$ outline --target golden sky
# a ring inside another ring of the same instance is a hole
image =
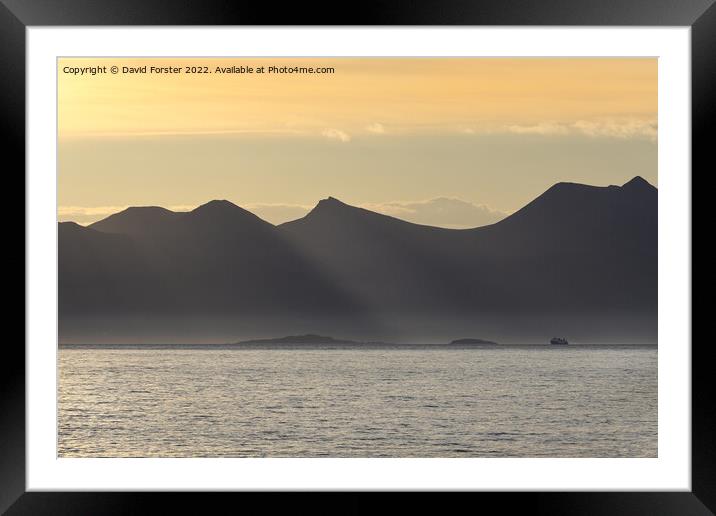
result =
[[[298,214],[328,194],[385,212],[404,213],[404,205],[430,202],[437,198],[456,199],[498,214],[513,211],[560,179],[598,184],[621,183],[639,174],[656,184],[657,59],[556,58],[354,58],[68,59],[58,62],[59,192],[60,219],[97,219],[110,209],[140,203],[189,208],[215,198],[227,198],[238,204],[251,205],[274,223]],[[268,73],[268,66],[331,67],[334,73],[310,74]],[[207,67],[211,74],[151,73],[150,67]],[[264,67],[264,73],[217,73],[217,67]],[[68,67],[77,69],[106,66],[107,74],[67,74]],[[456,216],[454,224],[434,219],[442,225],[465,226],[480,220]],[[122,73],[123,67],[147,67],[147,73]],[[112,75],[110,66],[117,66],[121,72]]]

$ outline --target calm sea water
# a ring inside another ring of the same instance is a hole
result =
[[[657,457],[657,347],[537,346],[462,349],[412,346],[386,348],[292,348],[204,349],[170,348],[61,349],[59,353],[59,455],[65,457],[321,457]]]

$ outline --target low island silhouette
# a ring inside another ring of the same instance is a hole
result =
[[[279,345],[283,344],[290,345],[346,345],[350,346],[354,345],[393,346],[401,345],[401,343],[378,341],[362,341],[334,338],[335,337],[313,334],[306,334],[302,335],[294,335],[272,338],[242,340],[234,343],[236,345]],[[474,338],[462,338],[451,341],[445,345],[453,345],[466,346],[473,345],[498,345],[497,342]]]
[[[488,346],[499,345],[497,342],[475,338],[460,338],[462,339],[457,339],[450,342],[449,345],[483,345]]]

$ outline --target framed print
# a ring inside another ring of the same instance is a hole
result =
[[[2,8],[3,105],[9,148],[26,172],[26,347],[9,352],[4,378],[1,508],[11,513],[136,512],[159,491],[475,491],[513,507],[524,503],[546,514],[591,513],[709,514],[713,509],[713,409],[708,398],[707,350],[691,339],[691,169],[707,166],[705,129],[713,112],[715,8],[707,1],[639,6],[635,1],[597,8],[589,2],[444,4],[441,9],[368,5],[350,20],[324,9],[321,16],[220,2],[162,10],[158,4],[5,2]]]

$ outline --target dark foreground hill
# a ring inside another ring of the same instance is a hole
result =
[[[494,225],[465,230],[452,230],[419,225],[344,204],[335,198],[324,199],[304,218],[275,227],[228,201],[213,201],[185,214],[154,207],[130,208],[85,228],[72,223],[59,224],[60,337],[84,339],[103,331],[111,335],[195,335],[251,333],[275,334],[302,330],[302,326],[361,337],[394,339],[397,335],[424,335],[428,340],[465,331],[501,337],[531,325],[534,331],[560,334],[589,326],[593,338],[618,339],[621,334],[653,341],[656,335],[657,281],[657,189],[638,176],[622,186],[599,187],[559,182],[519,211]]]

